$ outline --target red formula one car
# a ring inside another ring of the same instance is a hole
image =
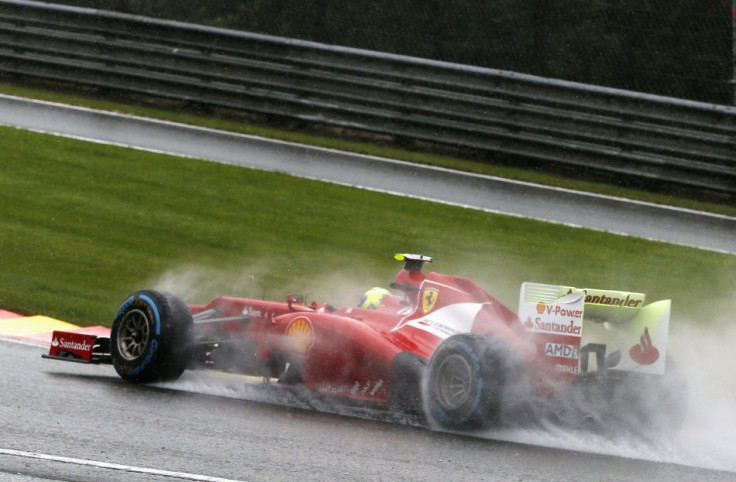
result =
[[[463,429],[535,420],[651,432],[678,428],[684,416],[686,387],[666,354],[670,301],[661,301],[644,306],[644,294],[527,283],[522,285],[518,315],[468,278],[421,271],[424,264],[433,261],[424,255],[396,255],[404,264],[390,287],[397,293],[375,288],[367,292],[360,305],[335,309],[327,305],[307,304],[288,296],[285,302],[219,296],[206,305],[188,305],[173,295],[152,290],[138,291],[125,300],[115,316],[110,338],[55,331],[48,358],[97,363],[111,363],[123,379],[138,383],[177,379],[187,367],[204,367],[264,377],[264,382],[306,386],[311,393],[325,395],[340,401],[384,407],[396,412],[422,415],[430,425]]]

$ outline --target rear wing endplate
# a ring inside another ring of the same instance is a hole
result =
[[[523,282],[520,295],[519,317],[524,326],[537,342],[546,357],[555,363],[574,374],[606,369],[655,374],[664,374],[671,305],[671,300],[659,301],[645,305],[645,295],[641,293],[593,289],[581,289],[573,287]]]

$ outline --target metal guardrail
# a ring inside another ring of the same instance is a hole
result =
[[[32,77],[131,92],[156,97],[303,120],[484,151],[506,153],[583,170],[593,170],[623,179],[701,191],[729,201],[736,199],[736,108],[662,97],[543,78],[497,70],[441,62],[107,12],[20,0],[0,0],[0,73]]]

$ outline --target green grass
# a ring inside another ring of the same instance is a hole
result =
[[[340,136],[330,136],[245,123],[211,115],[207,116],[176,110],[170,110],[114,101],[59,91],[52,91],[0,82],[0,93],[79,106],[188,124],[329,148],[461,170],[511,179],[638,200],[727,215],[736,217],[736,206],[699,201],[663,194],[653,193],[625,187],[555,176],[548,173],[510,166],[423,152],[410,151],[378,143],[361,142]]]
[[[400,266],[390,258],[394,252],[419,252],[436,257],[432,270],[473,277],[516,310],[519,284],[524,280],[647,292],[651,299],[673,298],[675,321],[708,321],[736,311],[732,287],[736,285],[736,256],[728,255],[430,203],[277,174],[61,138],[9,128],[0,128],[0,308],[31,314],[40,313],[83,325],[109,324],[119,302],[130,292],[145,287],[169,288],[190,302],[202,302],[217,294],[263,295],[280,300],[287,292],[306,293],[308,297],[337,304],[356,302],[363,290],[374,285],[386,286]]]

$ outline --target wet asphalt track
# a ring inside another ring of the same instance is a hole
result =
[[[0,95],[0,125],[9,125],[34,130],[239,165],[339,183],[519,216],[736,254],[736,218],[690,211],[565,190],[389,160],[363,156],[170,123],[149,120]]]
[[[529,433],[491,434],[476,437],[439,433],[418,427],[372,420],[370,413],[352,412],[347,416],[299,408],[303,405],[261,386],[248,385],[238,379],[214,378],[191,372],[175,384],[156,387],[137,387],[118,380],[111,368],[59,363],[41,359],[42,348],[0,341],[0,365],[3,369],[0,397],[0,480],[318,480],[733,480],[734,473],[669,463],[681,460],[667,447],[642,447],[628,441],[614,442],[572,434]],[[41,103],[0,97],[0,123],[37,130],[289,173],[495,211],[736,253],[735,219],[700,214],[493,179],[216,132]],[[275,400],[295,406],[258,402]]]
[[[437,481],[441,480],[608,481],[651,481],[732,480],[735,474],[674,464],[553,448],[560,435],[538,435],[549,447],[434,432],[423,428],[372,420],[357,412],[346,416],[256,401],[272,399],[275,393],[262,385],[247,385],[240,378],[214,377],[198,372],[188,372],[182,380],[165,386],[136,386],[120,380],[110,366],[91,366],[40,359],[44,349],[0,340],[0,364],[3,368],[3,388],[0,394],[0,480],[25,481],[45,479],[82,481],[275,480]],[[559,445],[577,444],[600,450],[608,441],[582,438],[577,442],[560,439]],[[612,450],[638,451],[635,443],[623,442]]]

